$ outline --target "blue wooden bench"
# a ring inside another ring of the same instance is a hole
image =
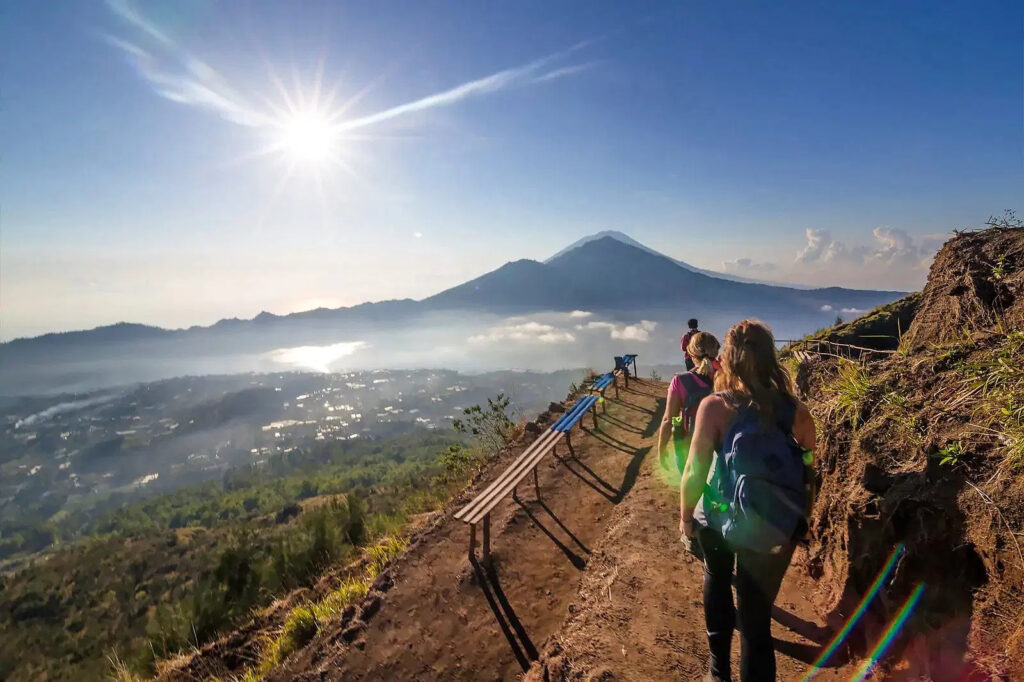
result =
[[[597,391],[602,399],[606,390],[609,386],[614,386],[617,399],[618,397],[617,375],[613,372],[608,372],[593,379],[590,386],[590,390]]]
[[[508,468],[470,502],[456,513],[454,517],[470,525],[469,552],[470,561],[475,561],[476,527],[482,520],[482,532],[483,558],[486,562],[490,556],[490,513],[509,491],[518,502],[517,485],[532,471],[537,496],[540,496],[539,482],[536,468],[546,454],[553,453],[558,442],[564,438],[569,451],[573,452],[570,437],[571,430],[587,412],[591,412],[595,428],[597,424],[595,408],[599,396],[589,395],[581,398],[565,413],[531,443]]]

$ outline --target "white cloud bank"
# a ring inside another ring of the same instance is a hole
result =
[[[888,227],[877,227],[872,231],[874,246],[860,245],[849,246],[843,242],[834,238],[828,229],[809,229],[805,230],[806,244],[796,255],[795,262],[801,264],[846,264],[867,265],[876,264],[917,268],[925,268],[940,246],[944,237],[930,235],[917,240],[904,230]]]
[[[559,329],[553,325],[532,321],[518,322],[509,321],[505,324],[493,327],[484,333],[470,336],[468,342],[472,344],[482,344],[506,341],[525,343],[541,343],[545,344],[560,343],[567,343],[575,341],[575,336],[568,331]]]
[[[941,234],[913,235],[903,229],[882,226],[872,229],[868,243],[850,243],[836,238],[829,229],[808,228],[804,231],[803,242],[789,262],[784,259],[773,262],[761,261],[745,256],[722,261],[723,272],[815,286],[842,286],[856,288],[883,288],[913,290],[923,285],[928,268],[935,254],[949,235]]]
[[[608,321],[596,320],[579,322],[594,315],[586,311],[574,311],[570,313],[552,313],[540,314],[533,319],[526,317],[513,317],[468,338],[468,343],[476,345],[506,342],[544,344],[558,344],[574,342],[582,336],[608,333],[609,338],[615,340],[648,341],[658,325],[655,321],[643,320],[633,323],[616,323]]]
[[[577,329],[602,330],[608,330],[611,339],[645,341],[650,339],[651,333],[657,328],[657,322],[647,320],[643,320],[637,323],[621,325],[605,321],[596,321],[590,322],[584,325],[577,325]]]

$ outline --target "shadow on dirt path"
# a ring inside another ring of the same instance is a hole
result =
[[[646,457],[654,443],[647,440],[630,455],[617,493],[588,477],[593,487],[599,487],[614,504],[606,535],[595,545],[581,578],[578,594],[557,636],[541,647],[541,656],[528,673],[525,680],[606,679],[645,682],[652,680],[698,680],[704,676],[708,654],[702,604],[703,566],[679,542],[678,517],[678,473],[670,456],[663,471],[658,457]],[[832,632],[821,623],[810,597],[817,587],[806,574],[804,551],[800,549],[784,582],[774,613],[779,680],[799,680],[828,643]],[[661,418],[666,384],[649,384],[620,394],[620,401],[611,401],[621,413],[640,415],[633,403],[641,393],[647,396],[645,439],[653,438]],[[857,665],[836,652],[824,667],[816,670],[815,680],[849,680]],[[734,671],[738,673],[739,635],[734,640]]]
[[[535,660],[538,656],[537,650],[501,588],[499,580],[491,567],[486,568],[474,557],[471,561],[478,582],[492,612],[508,643],[509,647],[523,671],[528,669],[531,661]]]

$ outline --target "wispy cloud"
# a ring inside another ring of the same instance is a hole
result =
[[[212,67],[188,52],[157,24],[145,16],[131,0],[106,0],[109,9],[133,31],[133,37],[105,36],[106,40],[125,55],[138,72],[153,88],[158,95],[172,101],[212,112],[232,123],[249,127],[271,127],[279,124],[280,114],[292,104],[286,100],[279,108],[269,103],[261,106],[254,103],[257,98],[247,97],[235,89]],[[579,74],[591,68],[596,62],[563,64],[569,56],[587,46],[589,42],[583,42],[517,67],[506,69],[375,113],[337,122],[338,132],[355,130],[425,110],[451,106],[467,99],[486,95],[516,87],[547,82]],[[330,115],[342,112],[324,112]]]
[[[566,50],[538,59],[522,66],[503,70],[485,77],[464,83],[453,88],[373,114],[344,122],[340,126],[344,131],[363,127],[415,112],[438,107],[449,106],[466,99],[507,89],[516,86],[542,82],[578,73],[588,68],[587,64],[573,65],[536,75],[552,63],[584,47],[588,43],[581,43]]]
[[[558,68],[538,76],[534,78],[532,82],[537,83],[541,83],[558,79],[578,74],[588,70],[601,63],[597,60]]]
[[[758,262],[746,257],[723,261],[722,266],[723,271],[729,273],[760,273],[773,272],[776,268],[775,263],[765,262]]]

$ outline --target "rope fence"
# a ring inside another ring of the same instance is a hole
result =
[[[781,349],[788,346],[795,355],[803,354],[833,357],[841,359],[856,360],[862,359],[865,354],[870,355],[876,354],[885,355],[897,354],[898,350],[884,350],[820,339],[777,339],[776,343]]]

